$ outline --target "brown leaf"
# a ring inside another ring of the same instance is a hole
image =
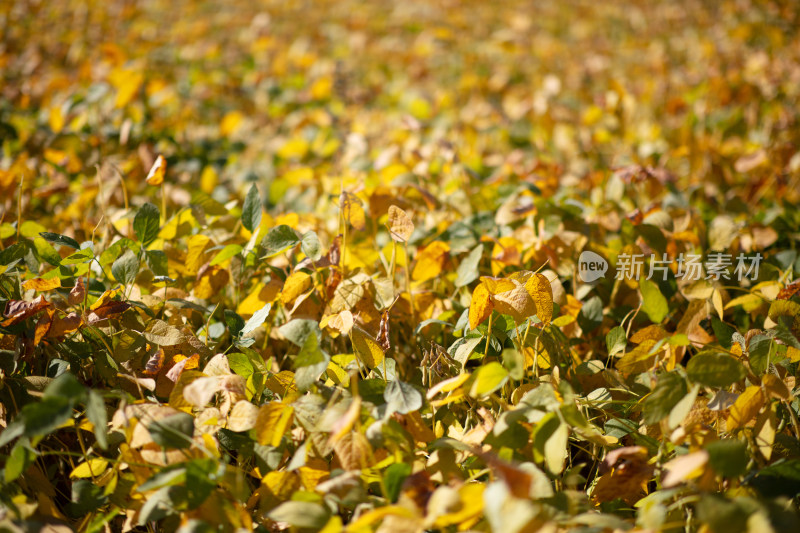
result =
[[[6,304],[4,315],[6,319],[1,326],[8,326],[16,324],[36,314],[42,310],[52,305],[43,298],[41,295],[33,301],[15,300],[9,300]]]
[[[800,290],[800,279],[786,285],[783,289],[782,288],[776,297],[777,300],[787,300],[789,299]]]
[[[73,288],[70,292],[68,298],[68,303],[71,305],[77,305],[83,302],[86,294],[86,289],[82,278],[79,277],[76,282],[75,286]]]
[[[371,459],[372,453],[369,443],[364,435],[355,431],[351,431],[340,438],[334,445],[334,450],[336,455],[344,470],[367,469],[372,463]]]
[[[165,358],[164,350],[160,348],[152,354],[148,360],[142,372],[145,375],[151,377],[157,375],[163,367]]]
[[[390,351],[391,345],[390,341],[389,320],[389,308],[382,313],[379,327],[379,331],[378,335],[377,340],[382,349],[386,352]]]
[[[73,312],[64,317],[56,316],[53,318],[53,322],[47,334],[47,337],[57,338],[77,330],[82,325],[82,317],[77,313]]]
[[[648,464],[648,456],[647,449],[641,446],[630,446],[617,449],[607,453],[605,458],[599,469],[601,476],[598,480],[592,493],[592,501],[596,504],[620,498],[631,506],[645,494],[645,484],[651,479],[654,469],[652,465]]]
[[[94,309],[88,316],[88,324],[94,324],[102,320],[109,318],[113,318],[119,315],[131,307],[129,303],[121,301],[109,301],[102,306]]]

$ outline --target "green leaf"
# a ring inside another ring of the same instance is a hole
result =
[[[192,415],[183,412],[179,412],[158,420],[154,420],[149,423],[147,428],[155,443],[164,448],[185,448],[190,445],[194,429],[194,419]]]
[[[316,332],[311,332],[306,339],[300,351],[295,359],[295,382],[299,390],[304,391],[311,387],[311,386],[329,366],[330,358],[320,347],[318,337]]]
[[[42,232],[38,234],[47,241],[51,243],[56,244],[67,246],[76,249],[80,249],[79,243],[74,239],[70,237],[63,235],[55,233],[49,232]]]
[[[410,464],[406,463],[394,463],[386,469],[384,480],[384,485],[386,488],[387,498],[393,503],[395,503],[399,497],[403,482],[412,472],[412,468]]]
[[[625,331],[621,326],[613,327],[606,336],[606,344],[608,352],[608,355],[612,356],[622,352],[625,349],[627,342]]]
[[[253,183],[247,194],[243,206],[241,219],[245,228],[252,232],[260,225],[262,214],[262,209],[261,202],[257,186]]]
[[[647,279],[641,279],[639,284],[643,302],[642,309],[653,323],[658,324],[662,322],[667,315],[669,311],[667,300],[660,291],[657,284]]]
[[[316,320],[306,319],[294,319],[279,328],[279,332],[291,342],[296,345],[302,347],[310,334],[315,333],[318,337],[320,334],[320,330],[318,322]]]
[[[107,447],[107,413],[104,401],[102,396],[98,391],[90,390],[88,394],[88,398],[86,404],[86,416],[93,425],[95,437],[100,448],[105,450]]]
[[[313,261],[318,261],[322,256],[321,245],[317,234],[313,231],[308,231],[302,236],[301,243],[301,248],[304,254]]]
[[[297,528],[304,528],[318,530],[322,529],[328,521],[330,515],[326,508],[319,504],[305,501],[288,501],[283,503],[268,513],[269,518],[277,522],[285,522]]]
[[[406,414],[417,410],[421,408],[423,404],[423,398],[421,393],[410,384],[398,380],[394,380],[387,385],[383,395],[384,399],[388,405],[387,409],[391,412],[397,412],[401,414]]]
[[[717,533],[744,533],[749,530],[747,526],[749,516],[753,508],[745,508],[745,504],[740,506],[741,500],[730,500],[718,495],[706,494],[701,497],[699,502],[695,504],[698,520],[712,532]]]
[[[33,241],[37,256],[53,266],[57,266],[61,264],[62,258],[52,245],[40,237],[36,237]]]
[[[644,419],[646,424],[655,424],[668,416],[673,408],[688,392],[687,386],[685,380],[677,373],[673,372],[663,374],[659,377],[656,385],[654,389],[645,399],[643,403]]]
[[[62,265],[72,265],[84,263],[91,260],[95,256],[90,248],[86,248],[72,254],[64,258],[61,262]]]
[[[233,337],[237,337],[241,336],[243,328],[245,327],[245,323],[242,317],[232,310],[226,309],[224,312],[224,320],[230,332]]]
[[[261,245],[264,250],[263,258],[268,258],[279,254],[297,245],[300,241],[294,229],[286,225],[280,225],[271,229],[262,241]]]
[[[255,369],[247,355],[243,353],[238,352],[234,353],[229,353],[227,357],[231,370],[235,373],[247,379],[253,374]]]
[[[117,282],[127,285],[131,284],[135,279],[140,267],[140,262],[138,256],[131,251],[129,249],[113,263],[111,270],[113,275]]]
[[[726,387],[744,378],[746,371],[744,367],[738,360],[731,356],[723,353],[707,352],[701,352],[692,357],[686,367],[689,379],[704,386],[713,387]]]
[[[0,251],[0,265],[9,265],[24,258],[28,252],[25,242],[17,242]]]
[[[172,485],[163,487],[150,495],[139,512],[139,520],[138,525],[143,526],[150,522],[160,520],[175,512],[175,508],[179,502],[176,502],[178,494],[185,494],[185,490],[177,486]]]
[[[730,349],[732,344],[732,337],[736,330],[736,329],[720,320],[715,316],[711,317],[712,328],[717,339],[724,348]]]
[[[29,404],[24,407],[19,415],[24,425],[24,434],[29,437],[33,437],[45,435],[54,431],[68,420],[70,419],[73,413],[73,403],[68,398],[62,397],[48,397],[34,403]]]
[[[524,363],[525,363],[523,355],[517,350],[513,348],[505,348],[501,354],[503,365],[509,372],[509,376],[514,380],[521,380],[524,375]]]
[[[37,456],[29,450],[24,441],[19,441],[13,448],[5,463],[4,472],[4,478],[6,483],[10,483],[16,480],[30,465]]]
[[[229,244],[222,249],[210,262],[210,265],[213,266],[219,264],[236,255],[242,251],[242,246],[237,244]]]
[[[250,333],[259,327],[264,323],[268,316],[272,307],[271,303],[267,303],[260,309],[254,313],[241,330],[241,335],[243,336]]]
[[[475,378],[469,394],[474,397],[482,397],[490,394],[504,385],[508,378],[508,372],[498,361],[494,361],[480,367],[475,374]]]
[[[85,395],[86,389],[71,372],[64,372],[49,383],[44,391],[43,398],[57,398],[69,400],[72,404],[82,401]]]
[[[751,483],[760,492],[765,496],[770,497],[785,496],[791,498],[796,497],[800,492],[800,459],[787,459],[778,461],[760,470]]]
[[[751,368],[756,375],[761,375],[766,371],[769,362],[776,362],[776,347],[772,338],[765,335],[754,335],[750,340],[748,347],[749,359]]]
[[[134,218],[133,227],[136,235],[138,239],[144,246],[148,246],[157,237],[160,227],[160,211],[156,206],[148,202],[143,205],[138,211]]]
[[[602,323],[603,317],[603,309],[604,305],[602,300],[598,296],[594,296],[584,303],[578,315],[578,322],[580,326],[585,333],[591,332]]]
[[[730,478],[742,476],[746,470],[748,462],[747,446],[745,442],[733,439],[724,439],[712,442],[707,445],[705,449],[709,454],[709,462],[711,466],[719,475]]]
[[[567,441],[568,437],[568,427],[560,421],[556,413],[551,412],[544,416],[536,425],[532,436],[533,440],[534,456],[538,462],[544,462],[548,470],[553,474],[558,474],[563,470],[564,462],[568,453]]]
[[[144,255],[146,263],[155,276],[168,276],[168,259],[165,253],[160,250],[146,250]]]
[[[455,283],[455,287],[462,287],[467,285],[479,278],[479,272],[478,268],[483,252],[483,245],[478,245],[469,252],[460,263],[457,269],[457,277]]]

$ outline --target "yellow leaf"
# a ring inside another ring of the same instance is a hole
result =
[[[258,283],[250,293],[239,305],[236,312],[241,315],[251,315],[262,308],[265,304],[274,302],[280,294],[282,286],[281,281],[275,277],[268,284]]]
[[[342,192],[340,196],[340,208],[343,214],[345,221],[351,224],[355,229],[360,231],[365,229],[366,225],[366,220],[365,213],[359,198],[353,194],[348,192]]]
[[[440,241],[434,241],[426,247],[418,254],[415,265],[412,272],[412,279],[416,281],[426,281],[438,277],[441,273],[447,260],[450,248],[447,243]]]
[[[440,382],[429,390],[427,393],[427,397],[429,400],[437,394],[441,392],[450,392],[456,389],[466,382],[470,378],[470,373],[463,373]]]
[[[33,289],[37,291],[42,292],[48,291],[60,287],[61,285],[60,279],[56,277],[56,278],[45,279],[39,278],[32,279],[25,281],[22,285],[24,289],[28,290]]]
[[[138,91],[143,81],[144,77],[143,73],[138,70],[117,68],[109,76],[109,82],[118,90],[115,102],[116,108],[124,108]]]
[[[383,360],[385,356],[384,352],[378,343],[363,330],[355,325],[350,332],[351,340],[356,357],[366,366],[371,369],[376,368]]]
[[[749,387],[739,396],[730,410],[730,413],[727,419],[727,423],[726,430],[730,432],[742,427],[753,418],[757,415],[764,402],[764,396],[760,387],[754,385]]]
[[[59,133],[63,128],[65,124],[65,119],[62,107],[58,105],[55,105],[50,108],[49,113],[49,124],[54,133]]]
[[[372,525],[383,521],[387,516],[397,516],[409,519],[417,519],[418,517],[409,509],[400,505],[389,505],[371,510],[360,515],[357,520],[348,525],[347,532],[372,531]]]
[[[184,264],[184,276],[196,276],[200,269],[206,261],[205,252],[211,245],[211,241],[209,237],[201,234],[197,234],[190,237],[187,242],[188,252]]]
[[[451,525],[462,524],[478,517],[483,511],[483,493],[486,486],[480,483],[465,483],[459,488],[458,492],[459,500],[457,504],[449,508],[448,512],[437,517],[434,523],[434,527],[444,529]]]
[[[313,491],[320,482],[330,476],[329,467],[327,461],[319,459],[307,459],[306,464],[298,469],[298,472],[303,485],[308,490]]]
[[[360,417],[361,411],[361,396],[355,396],[344,415],[338,420],[336,422],[332,428],[329,441],[332,445],[343,438],[353,427]]]
[[[655,346],[656,341],[651,339],[646,339],[634,349],[624,355],[616,364],[616,368],[624,375],[643,372],[652,368],[658,353],[650,353],[651,349]]]
[[[310,88],[310,93],[313,99],[318,100],[323,100],[328,98],[331,96],[333,85],[333,78],[328,75],[321,77],[314,81]]]
[[[755,442],[764,458],[769,461],[772,455],[776,431],[779,425],[776,414],[776,405],[774,404],[757,418],[753,428],[753,433]]]
[[[193,290],[194,296],[201,299],[207,299],[212,297],[218,295],[221,289],[228,284],[230,276],[227,270],[215,265],[206,269],[202,269],[198,274],[199,276]]]
[[[272,471],[265,474],[261,481],[261,485],[267,489],[279,501],[283,501],[288,500],[295,491],[301,488],[301,482],[300,478],[296,472],[284,471]]]
[[[490,294],[485,284],[482,283],[477,286],[473,292],[469,310],[469,324],[471,329],[475,329],[481,323],[489,317],[493,309],[493,305]]]
[[[308,141],[301,137],[296,137],[288,141],[278,150],[277,155],[284,159],[300,159],[307,154],[309,147]]]
[[[489,294],[494,295],[514,289],[516,285],[511,279],[482,276],[480,279],[482,284],[485,285]]]
[[[388,212],[388,226],[392,239],[399,242],[407,242],[413,233],[414,229],[414,225],[410,217],[405,211],[394,205],[390,205]]]
[[[238,111],[231,111],[224,116],[220,125],[220,134],[223,136],[227,136],[235,132],[239,127],[244,117],[242,113]]]
[[[241,400],[236,403],[231,411],[228,415],[227,428],[232,431],[238,432],[243,431],[247,431],[255,426],[259,412],[259,408],[246,400]]]
[[[269,377],[266,382],[266,386],[274,393],[281,396],[288,396],[290,393],[298,391],[294,379],[294,373],[288,370],[284,370],[274,375]]]
[[[290,427],[293,417],[293,408],[289,405],[276,401],[274,401],[261,406],[258,413],[256,421],[256,428],[258,443],[264,445],[270,445],[276,448],[280,443],[281,439]]]
[[[330,317],[327,322],[327,326],[335,330],[344,335],[348,334],[354,325],[354,318],[352,312],[346,309]]]
[[[511,290],[492,295],[492,300],[494,307],[499,313],[511,316],[518,324],[523,322],[529,317],[536,313],[536,307],[532,298],[525,286],[519,280],[513,279],[511,281],[514,286]]]
[[[151,168],[145,180],[147,184],[155,186],[161,185],[164,180],[166,168],[166,161],[162,155],[158,155],[157,159]]]
[[[200,189],[207,194],[211,194],[217,185],[219,181],[218,175],[213,166],[209,165],[204,168],[201,175],[200,180]]]
[[[666,463],[663,467],[665,474],[662,480],[662,485],[667,488],[671,488],[689,480],[699,477],[702,473],[709,459],[709,453],[705,450],[700,450],[685,455],[679,456]]]
[[[104,292],[98,299],[95,303],[90,306],[90,311],[96,310],[111,301],[121,291],[121,287],[116,289],[111,289]]]
[[[76,467],[70,474],[70,478],[85,478],[96,477],[104,472],[108,465],[108,460],[101,458],[92,458]]]
[[[762,380],[765,390],[770,397],[786,400],[790,400],[791,394],[786,384],[777,376],[773,374],[766,374]]]
[[[330,380],[335,384],[344,387],[349,387],[349,374],[337,364],[331,361],[328,366],[327,371],[327,375]]]
[[[508,266],[516,266],[520,265],[521,261],[522,243],[517,239],[508,235],[507,237],[502,237],[496,241],[491,254],[491,264],[492,272],[495,276]]]
[[[537,317],[546,325],[551,322],[553,314],[553,296],[551,284],[547,277],[540,273],[534,273],[524,285],[533,300],[536,310]]]
[[[313,281],[310,275],[305,272],[299,271],[291,274],[286,280],[280,296],[281,302],[285,304],[289,304],[312,286]]]

